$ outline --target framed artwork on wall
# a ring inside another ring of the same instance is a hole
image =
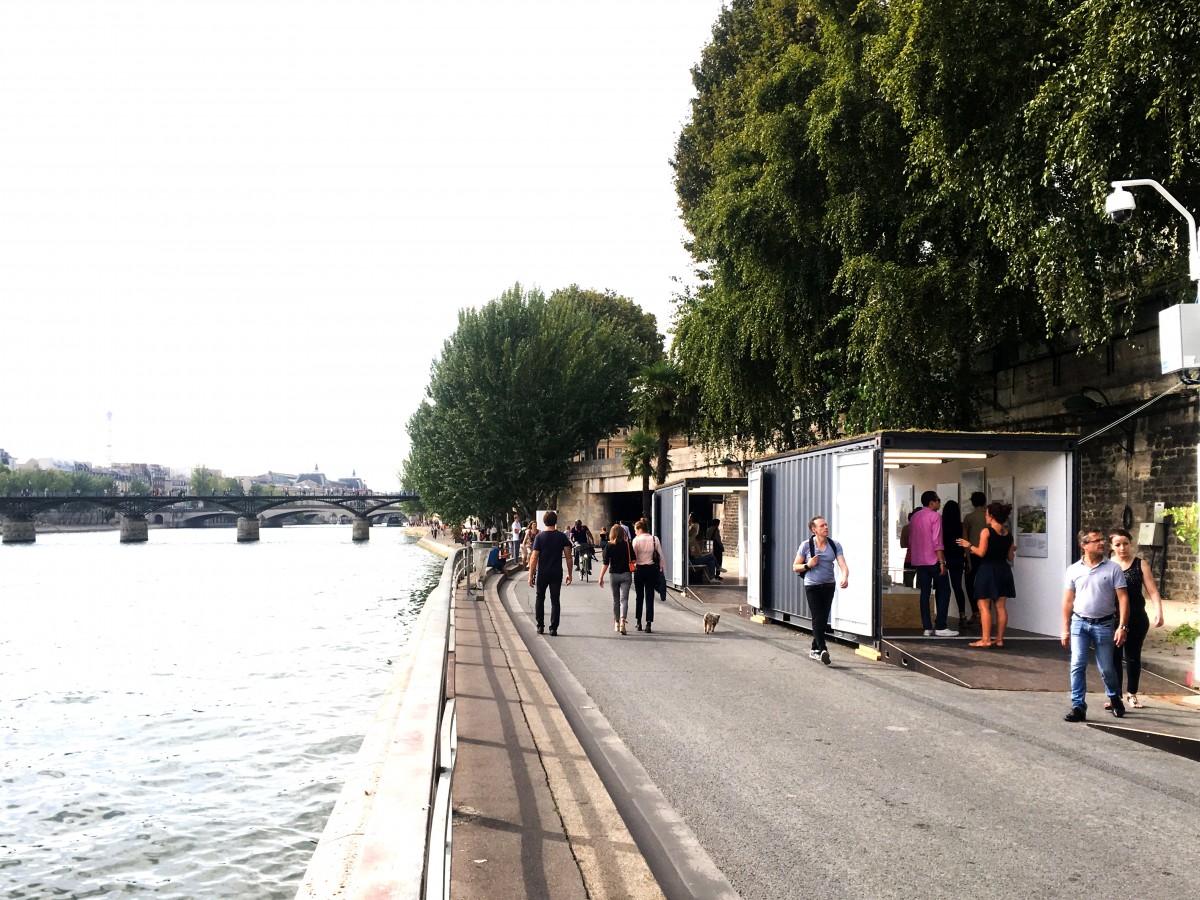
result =
[[[964,503],[969,503],[972,493],[977,491],[986,493],[987,487],[986,470],[983,468],[963,469],[960,476],[961,496]]]
[[[1014,505],[1014,481],[1013,476],[1000,476],[987,479],[987,496],[988,502],[1001,502]]]
[[[1016,526],[1017,554],[1024,557],[1048,557],[1047,513],[1048,509],[1048,486],[1032,486],[1022,490],[1019,504],[1015,506],[1016,516]]]
[[[909,514],[913,511],[914,493],[913,484],[891,484],[889,489],[890,493],[890,506],[893,516],[893,539],[899,540],[903,527],[908,524]]]

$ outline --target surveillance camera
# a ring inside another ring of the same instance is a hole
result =
[[[1131,215],[1136,207],[1134,196],[1128,191],[1122,188],[1116,188],[1107,196],[1105,206],[1107,214],[1113,222],[1119,224],[1125,222]]]

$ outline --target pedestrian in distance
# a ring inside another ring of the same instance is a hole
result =
[[[970,501],[973,509],[962,518],[962,535],[973,542],[986,526],[986,495],[980,491],[976,491],[971,494]],[[964,572],[964,579],[967,597],[971,608],[972,617],[967,623],[972,625],[979,613],[975,592],[975,580],[978,570],[978,562],[969,551],[966,555],[966,566]]]
[[[809,657],[820,661],[827,666],[831,664],[825,638],[836,587],[847,588],[849,573],[841,545],[830,537],[828,524],[821,516],[815,516],[807,523],[811,535],[799,547],[792,566],[793,571],[804,576],[805,594],[812,618],[813,637]],[[835,573],[835,563],[840,570],[841,578],[839,583]]]
[[[642,631],[643,608],[646,620],[645,631],[651,634],[654,615],[654,595],[660,575],[665,573],[665,559],[660,541],[657,536],[650,534],[650,525],[643,517],[634,524],[636,535],[632,543],[635,560],[634,580],[635,594],[635,618],[637,630]]]
[[[1115,665],[1115,648],[1124,644],[1128,630],[1128,594],[1125,574],[1119,565],[1105,556],[1106,538],[1099,528],[1090,528],[1079,532],[1078,539],[1083,556],[1066,570],[1062,610],[1063,618],[1062,645],[1071,649],[1070,676],[1071,709],[1064,718],[1069,722],[1081,722],[1086,720],[1086,671],[1089,649],[1093,650],[1112,712],[1117,717],[1125,716],[1125,707],[1120,695],[1120,684]]]
[[[716,581],[722,581],[722,573],[724,572],[723,563],[724,546],[721,538],[720,519],[714,519],[710,525],[706,532],[706,540],[711,544],[711,552],[715,559]]]
[[[531,521],[525,531],[521,546],[522,564],[529,566],[532,573],[532,567],[530,560],[532,550],[532,546],[538,532],[537,526],[535,522]]]
[[[560,599],[565,570],[565,581],[568,586],[572,583],[572,566],[571,543],[566,534],[557,530],[557,513],[551,509],[542,516],[545,529],[538,532],[532,543],[530,561],[529,586],[535,587],[535,621],[538,634],[544,634],[544,610],[546,594],[549,590],[551,605],[549,629],[550,636],[557,636],[560,619]]]
[[[965,552],[958,540],[964,537],[959,505],[955,500],[949,500],[944,505],[942,512],[943,542],[944,554],[951,591],[957,605],[960,629],[971,622],[972,617],[968,614],[967,600],[963,585],[963,578],[966,560]]]
[[[1117,647],[1114,656],[1119,693],[1123,663],[1127,673],[1126,685],[1128,692],[1125,702],[1129,708],[1144,708],[1138,694],[1140,683],[1142,646],[1151,627],[1161,627],[1164,622],[1162,601],[1148,562],[1134,555],[1131,532],[1121,528],[1110,529],[1109,542],[1113,552],[1111,558],[1124,571],[1129,601],[1127,622],[1129,627],[1124,644]],[[1155,604],[1154,616],[1147,615],[1146,596]]]
[[[981,638],[968,646],[977,648],[1003,647],[1008,618],[1006,600],[1015,596],[1015,584],[1011,569],[1016,549],[1013,536],[1007,524],[1013,506],[995,501],[986,506],[984,528],[973,542],[965,538],[958,539],[958,544],[976,558],[975,597],[978,605],[981,627]],[[992,640],[993,610],[997,637]]]
[[[519,515],[515,513],[510,528],[510,557],[517,559],[520,552],[520,544],[523,530]]]
[[[947,627],[947,619],[950,588],[946,565],[942,529],[942,519],[939,513],[941,501],[935,490],[926,490],[921,497],[922,508],[916,511],[910,521],[909,548],[911,562],[917,573],[917,582],[920,592],[920,609],[925,637],[956,637],[958,632]],[[931,622],[930,601],[931,590],[934,594],[936,606],[936,619]]]
[[[701,569],[706,573],[709,582],[716,581],[718,573],[715,556],[707,551],[699,539],[700,527],[693,515],[689,513],[688,522],[688,544],[689,566]]]
[[[609,533],[609,540],[602,544],[602,566],[598,580],[599,586],[603,588],[606,575],[609,576],[613,602],[614,628],[616,632],[623,635],[627,633],[627,622],[630,588],[634,577],[631,568],[631,546],[625,539],[624,530],[618,525],[613,525]]]

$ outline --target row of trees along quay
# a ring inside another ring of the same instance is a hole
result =
[[[71,495],[95,496],[125,494],[150,495],[153,488],[143,479],[135,478],[126,485],[119,485],[116,479],[107,475],[79,472],[67,472],[55,470],[15,470],[0,465],[0,496],[19,496],[26,493],[42,496]],[[251,483],[247,490],[240,479],[216,474],[206,466],[193,467],[190,477],[190,491],[196,495],[275,495],[283,493],[283,488],[265,483]]]
[[[422,508],[455,522],[476,514],[503,523],[515,508],[526,521],[567,483],[571,459],[625,427],[654,421],[646,400],[654,394],[654,385],[670,384],[676,370],[666,360],[656,318],[625,297],[573,286],[546,294],[517,284],[481,308],[461,310],[457,329],[433,364],[426,399],[408,421],[411,451],[403,466],[402,484],[420,495]],[[670,434],[659,428],[651,439],[635,431],[638,443],[664,472]],[[672,412],[679,406],[673,400],[658,405]]]
[[[937,3],[926,0],[838,3],[797,0],[732,0],[722,11],[692,75],[696,93],[672,160],[675,184],[699,283],[676,298],[670,354],[655,339],[633,340],[616,323],[638,321],[629,301],[572,288],[546,297],[516,287],[482,310],[465,313],[432,373],[427,401],[408,422],[412,448],[403,479],[443,516],[532,510],[563,485],[570,456],[628,423],[645,425],[629,457],[646,463],[651,442],[663,436],[633,404],[643,367],[661,362],[677,377],[675,397],[687,414],[671,416],[700,445],[741,458],[876,429],[972,429],[989,403],[974,363],[989,353],[1013,356],[1033,345],[1088,353],[1133,330],[1139,315],[1188,299],[1179,217],[1165,204],[1150,204],[1118,229],[1103,214],[1109,182],[1136,175],[1158,178],[1188,209],[1200,206],[1200,6],[1163,0]]]

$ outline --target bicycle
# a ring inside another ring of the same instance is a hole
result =
[[[594,557],[594,548],[589,544],[584,545],[576,545],[575,550],[575,557],[576,569],[584,582],[588,581],[592,573],[592,561]]]

